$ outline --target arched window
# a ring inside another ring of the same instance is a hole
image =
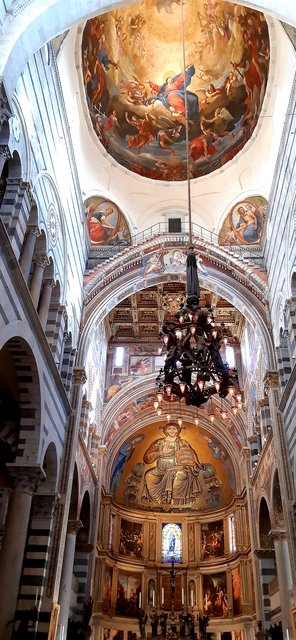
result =
[[[180,562],[182,554],[182,531],[181,524],[170,523],[170,524],[163,525],[162,534],[162,562],[171,562],[172,558],[176,562]]]

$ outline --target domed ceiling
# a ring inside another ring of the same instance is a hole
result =
[[[82,70],[87,103],[94,130],[100,143],[120,165],[142,176],[159,180],[185,180],[187,171],[186,152],[185,102],[187,102],[190,170],[191,177],[203,176],[219,168],[233,158],[243,147],[254,131],[262,104],[268,76],[269,54],[268,28],[263,14],[237,5],[215,0],[184,0],[182,7],[180,0],[145,0],[141,3],[128,6],[89,20],[85,27],[82,40]],[[183,66],[182,31],[182,12],[185,35],[185,74]]]

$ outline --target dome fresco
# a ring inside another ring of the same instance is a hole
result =
[[[263,14],[241,6],[217,0],[183,0],[185,43],[185,73],[183,66],[182,33],[182,8],[179,0],[145,0],[138,3],[93,18],[87,22],[83,33],[81,50],[83,79],[89,112],[98,140],[112,157],[122,166],[142,176],[160,180],[185,180],[187,171],[186,154],[185,88],[188,115],[190,176],[194,178],[208,174],[224,165],[242,149],[254,131],[263,101],[268,76],[269,58],[269,41],[267,25]]]

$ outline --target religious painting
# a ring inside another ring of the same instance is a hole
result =
[[[111,491],[118,502],[128,507],[150,511],[159,510],[165,512],[191,510],[210,510],[223,507],[231,502],[236,486],[231,480],[234,476],[231,459],[228,457],[226,466],[224,459],[215,457],[206,445],[210,435],[202,430],[197,431],[191,424],[180,426],[176,423],[163,423],[160,418],[158,423],[146,427],[134,435],[133,439],[123,446],[112,472]]]
[[[182,555],[182,528],[181,524],[170,523],[168,524],[162,524],[162,562],[167,563],[171,563],[172,559],[175,562],[180,562]]]
[[[138,356],[131,356],[130,361],[130,374],[133,376],[144,376],[152,372],[152,358],[150,357],[143,357],[139,358]]]
[[[116,608],[116,614],[119,615],[131,617],[136,617],[138,609],[141,607],[141,575],[139,574],[124,573],[120,571],[118,577]]]
[[[103,603],[102,607],[103,609],[103,613],[109,615],[111,610],[111,602],[112,584],[113,568],[107,565],[106,564],[105,569],[103,587]]]
[[[203,609],[204,613],[211,617],[228,617],[228,601],[226,581],[226,572],[220,572],[222,573],[202,575]]]
[[[132,557],[137,557],[141,559],[143,551],[143,529],[142,524],[121,519],[121,521],[119,551],[120,554]]]
[[[92,247],[109,246],[126,246],[131,244],[131,238],[127,223],[120,209],[111,201],[98,197],[93,197],[86,200],[84,204],[91,245]]]
[[[219,235],[219,244],[225,246],[248,245],[257,245],[261,243],[263,230],[267,211],[267,202],[265,198],[260,196],[254,196],[238,202],[229,212],[224,222]]]
[[[232,582],[233,604],[233,614],[234,616],[241,615],[242,613],[241,590],[241,585],[239,567],[237,567],[232,570]]]
[[[263,14],[251,9],[219,0],[209,3],[199,0],[187,0],[183,3],[175,0],[144,0],[138,3],[119,8],[87,21],[83,34],[81,50],[81,69],[88,108],[94,131],[99,142],[116,161],[125,168],[139,175],[157,180],[180,181],[186,179],[186,127],[189,134],[190,175],[194,178],[205,175],[223,166],[240,151],[251,136],[258,120],[266,88],[269,65],[269,41],[268,28]],[[182,22],[184,26],[186,48],[186,68],[182,66]]]
[[[201,537],[202,541],[201,552],[201,556],[204,560],[206,558],[219,557],[224,555],[224,535],[223,520],[219,520],[214,522],[202,523],[201,528]]]
[[[144,256],[142,260],[142,277],[146,277],[152,274],[161,274],[164,272],[165,268],[163,257],[163,251],[158,251],[151,254]]]

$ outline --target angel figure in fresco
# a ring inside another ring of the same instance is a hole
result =
[[[172,116],[185,116],[185,89],[190,85],[192,77],[195,73],[195,69],[194,65],[186,66],[185,73],[180,73],[173,77],[171,76],[167,77],[165,82],[161,85],[156,84],[148,80],[150,87],[156,94],[152,97],[147,98],[146,104],[153,104],[155,107],[159,102],[165,107],[170,110]],[[196,121],[198,114],[198,98],[196,94],[190,91],[187,91],[187,105],[189,121]]]
[[[199,474],[204,466],[199,460],[197,454],[188,442],[180,437],[181,428],[178,424],[172,423],[168,423],[163,428],[164,436],[152,442],[142,458],[147,465],[155,462],[155,466],[147,470],[144,476],[144,483],[142,495],[142,500],[160,503],[177,504],[185,504],[195,501],[197,497],[201,494],[202,489],[199,480]]]

